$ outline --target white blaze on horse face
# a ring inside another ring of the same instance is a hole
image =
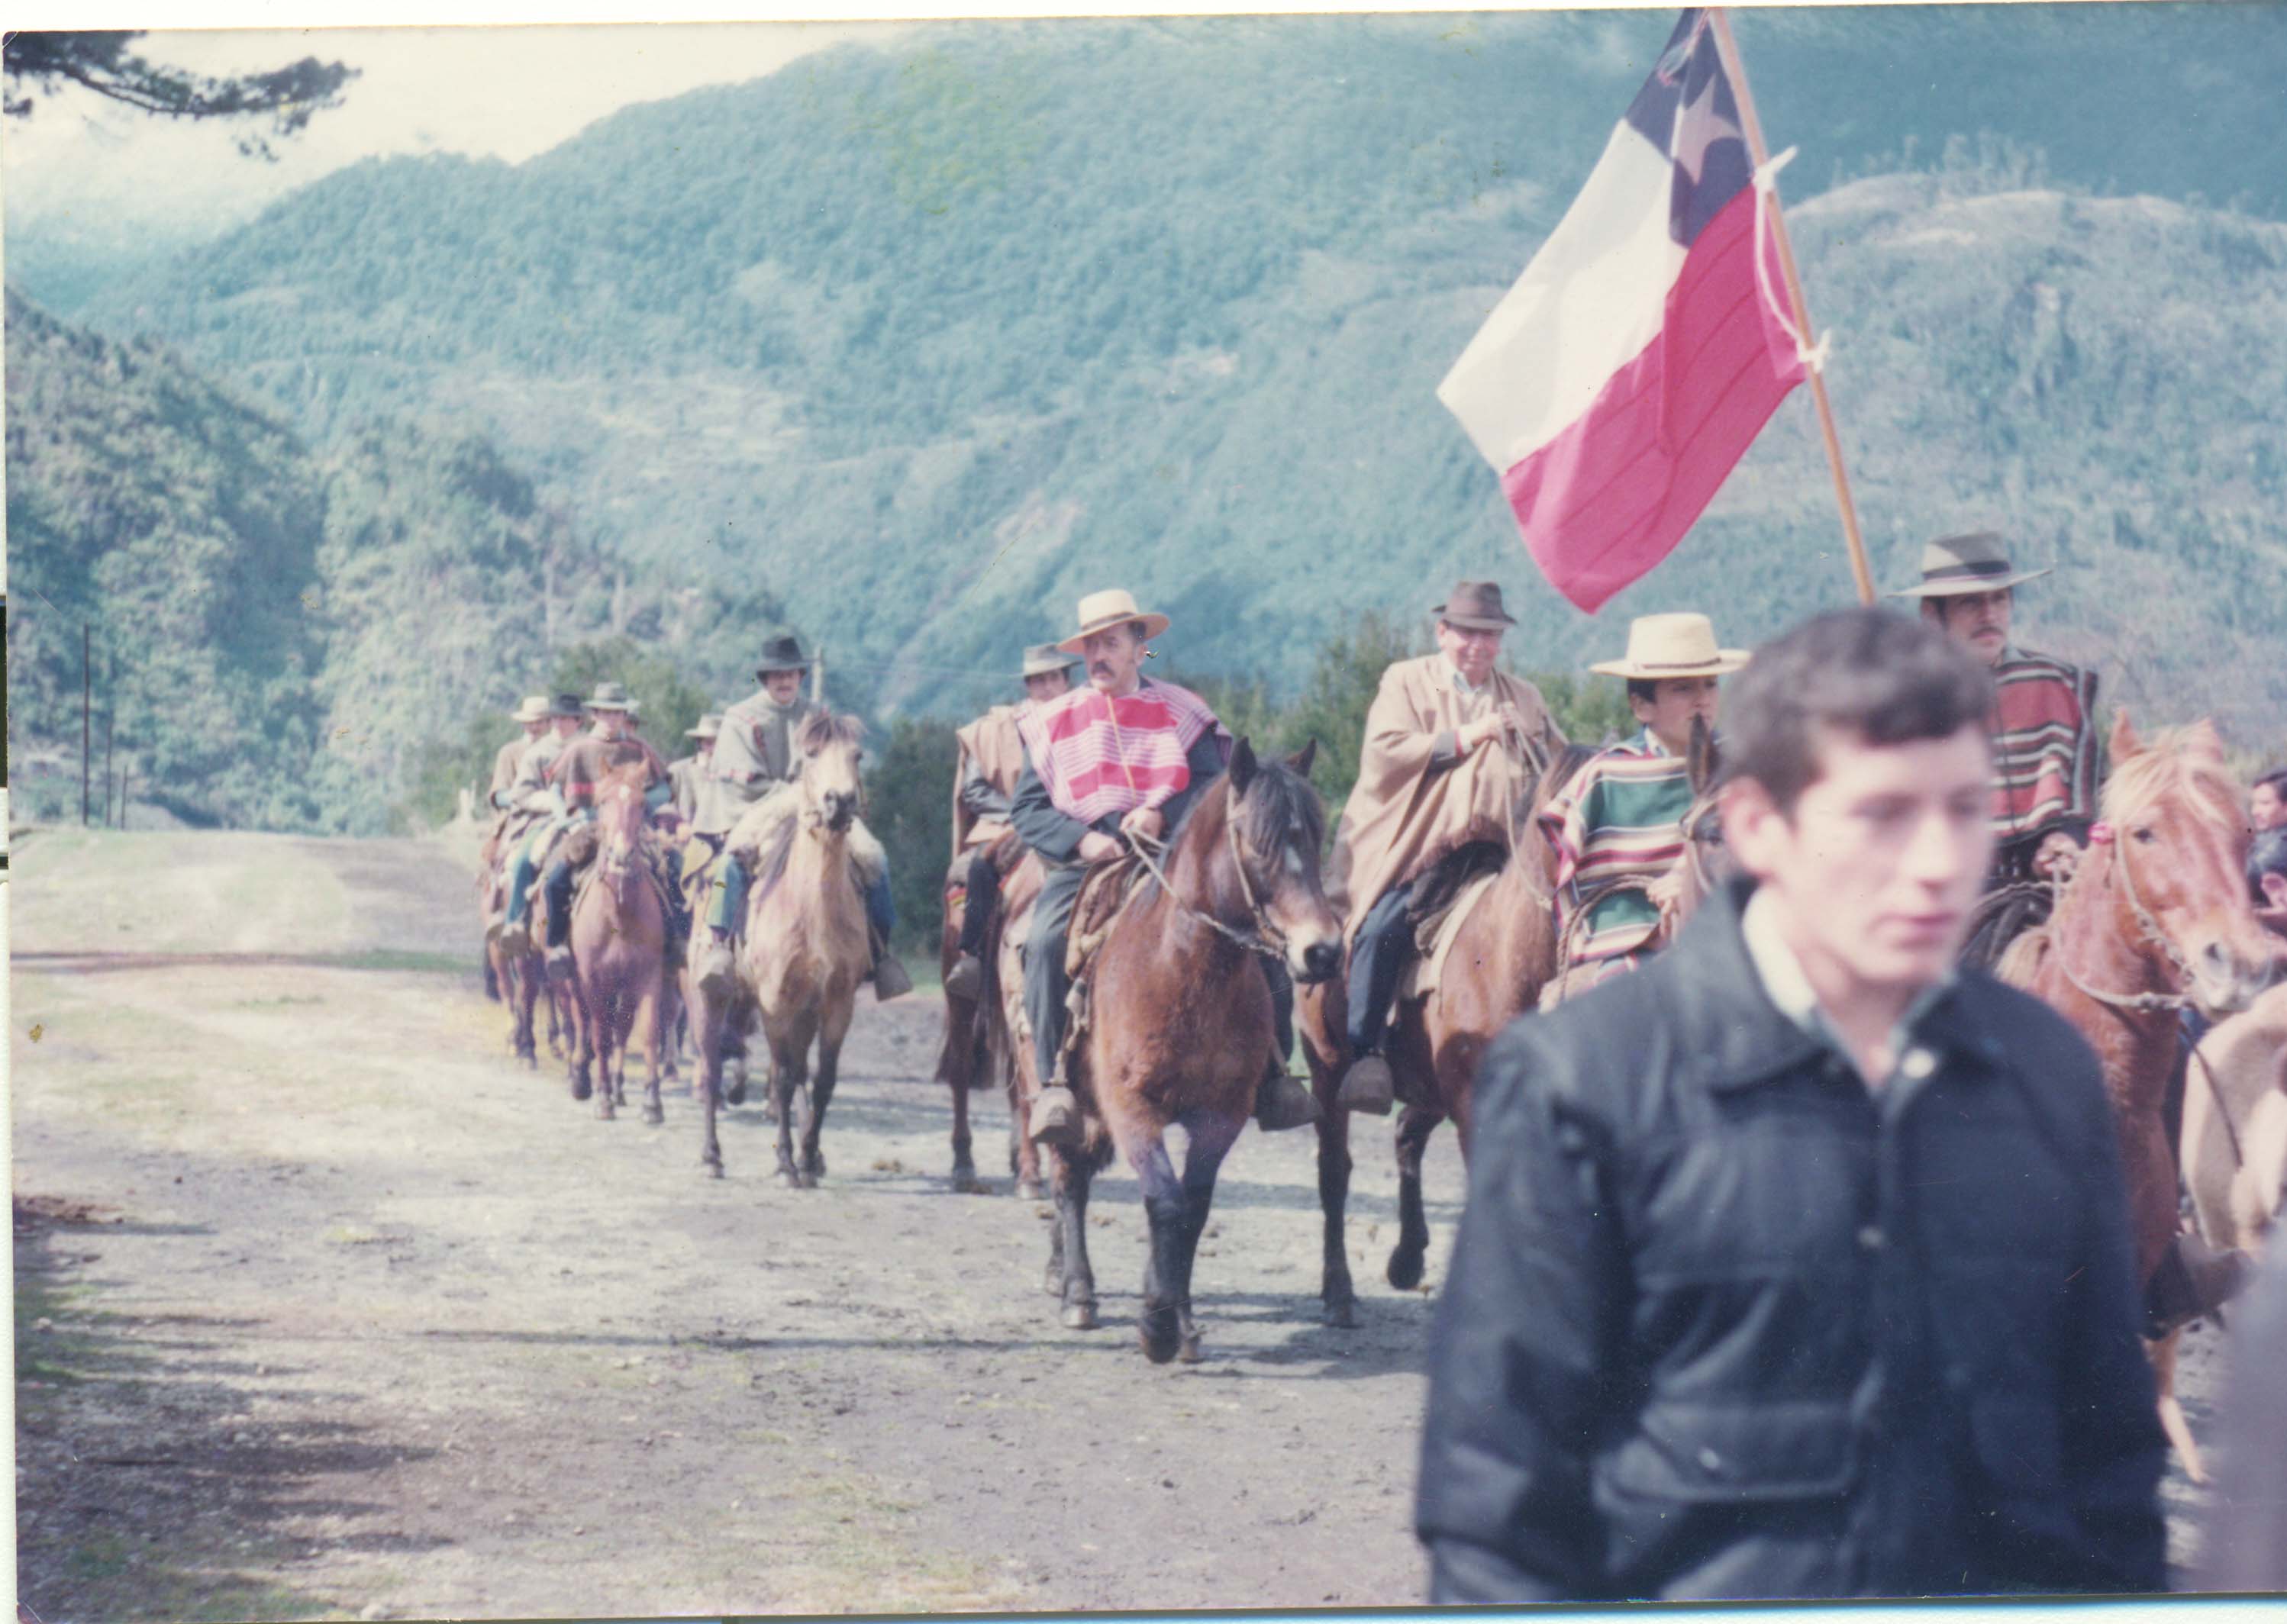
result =
[[[1907,997],[1946,974],[1965,932],[1991,855],[1990,747],[1981,724],[1943,738],[1876,746],[1852,734],[1824,729],[1816,747],[1820,772],[1789,815],[1779,812],[1760,784],[1742,779],[1724,792],[1724,833],[1729,848],[1774,898],[1782,933],[1797,952],[1823,1000]]]

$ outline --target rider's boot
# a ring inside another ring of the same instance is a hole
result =
[[[974,1003],[981,999],[984,990],[983,962],[974,954],[963,951],[946,977],[943,984],[946,995]]]
[[[1370,1052],[1358,1055],[1343,1076],[1337,1095],[1337,1102],[1347,1110],[1377,1116],[1387,1116],[1392,1108],[1395,1096],[1394,1076],[1387,1061],[1378,1053]]]
[[[708,944],[700,954],[695,966],[695,981],[699,989],[711,998],[720,1000],[729,997],[735,986],[735,960],[732,936],[729,932],[717,927],[710,928]]]

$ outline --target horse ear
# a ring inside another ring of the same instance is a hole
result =
[[[1687,768],[1690,785],[1695,797],[1704,794],[1715,775],[1718,766],[1717,751],[1713,734],[1703,717],[1694,716],[1687,752]]]
[[[2143,745],[2133,726],[2127,708],[2124,706],[2116,710],[2109,741],[2109,750],[2113,763],[2117,764],[2140,753]]]
[[[1289,769],[1307,778],[1315,758],[1318,741],[1313,734],[1302,749],[1286,757],[1285,763]]]
[[[1231,783],[1231,792],[1234,796],[1244,796],[1257,770],[1258,763],[1248,739],[1242,737],[1237,742],[1227,769]]]

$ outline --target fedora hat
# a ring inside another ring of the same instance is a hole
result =
[[[705,739],[716,737],[719,734],[721,719],[719,713],[709,713],[701,716],[695,726],[685,730],[685,737]]]
[[[790,632],[772,636],[764,645],[756,674],[758,680],[772,671],[807,670],[812,662],[802,649],[798,636]]]
[[[1639,616],[1632,621],[1624,658],[1592,664],[1595,673],[1642,680],[1719,675],[1739,670],[1750,662],[1749,650],[1719,647],[1709,617],[1693,611]]]
[[[1444,603],[1432,607],[1432,617],[1454,627],[1479,630],[1500,630],[1517,624],[1504,608],[1500,588],[1497,582],[1464,580],[1458,582]]]
[[[1167,616],[1141,611],[1130,593],[1118,588],[1089,594],[1080,598],[1078,609],[1079,630],[1054,646],[1065,653],[1078,654],[1088,637],[1113,626],[1138,620],[1144,624],[1144,638],[1148,641],[1167,631],[1171,623]]]
[[[1054,643],[1026,646],[1019,676],[1024,678],[1064,672],[1082,663],[1080,656],[1065,652]]]
[[[558,694],[548,705],[546,713],[549,718],[567,717],[577,718],[585,714],[585,705],[577,694]]]
[[[1980,532],[1937,539],[1925,545],[1921,560],[1921,579],[1918,584],[1895,591],[1889,595],[1903,598],[1925,598],[1983,593],[2004,589],[2050,573],[2050,569],[2015,571],[2005,550],[2003,538],[1994,532]]]
[[[519,722],[545,721],[550,713],[550,699],[542,694],[525,697],[510,715],[511,719]]]
[[[636,709],[635,702],[623,684],[607,681],[599,682],[595,692],[587,702],[588,711],[599,713],[607,712],[629,713]]]

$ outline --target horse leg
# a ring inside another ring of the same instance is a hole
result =
[[[2194,1484],[2205,1485],[2209,1480],[2200,1451],[2175,1391],[2176,1365],[2182,1330],[2180,1327],[2156,1343],[2148,1343],[2147,1349],[2155,1374],[2158,1415],[2164,1436],[2181,1461],[2188,1477]]]
[[[1159,1131],[1153,1128],[1148,1139],[1135,1147],[1122,1147],[1136,1171],[1144,1198],[1149,1232],[1142,1314],[1138,1323],[1138,1339],[1149,1360],[1163,1364],[1175,1357],[1180,1342],[1182,1281],[1181,1239],[1185,1222],[1185,1192]]]
[[[1193,1313],[1191,1283],[1197,1250],[1208,1219],[1220,1165],[1246,1123],[1246,1118],[1223,1118],[1201,1113],[1184,1118],[1188,1141],[1181,1186],[1182,1210],[1173,1259],[1176,1275],[1173,1287],[1178,1310],[1178,1358],[1187,1364],[1201,1360],[1200,1333]]]
[[[811,1108],[804,1125],[803,1172],[813,1180],[826,1177],[827,1168],[820,1147],[823,1123],[836,1085],[839,1053],[854,1005],[854,998],[827,1010],[818,1037],[817,1066],[810,1088]]]
[[[1093,1166],[1079,1155],[1058,1151],[1051,1154],[1050,1165],[1056,1182],[1058,1239],[1061,1260],[1061,1323],[1069,1329],[1089,1330],[1097,1325],[1096,1294],[1087,1244],[1087,1210],[1094,1173]]]
[[[1357,1325],[1357,1297],[1346,1251],[1345,1226],[1346,1202],[1353,1164],[1349,1147],[1349,1111],[1329,1099],[1321,1098],[1322,1115],[1318,1123],[1318,1176],[1323,1222],[1322,1299],[1325,1321],[1331,1326],[1348,1328]]]
[[[696,1091],[700,1104],[703,1126],[701,1163],[713,1178],[721,1179],[724,1172],[717,1133],[716,1116],[721,1103],[721,1037],[725,1012],[702,994],[694,1005],[694,1026],[698,1049]]]
[[[1444,1117],[1436,1109],[1408,1104],[1402,1108],[1395,1137],[1396,1160],[1399,1180],[1399,1239],[1388,1263],[1386,1275],[1390,1285],[1400,1290],[1412,1290],[1421,1282],[1429,1236],[1421,1190],[1421,1164],[1426,1143]]]
[[[1061,1297],[1064,1291],[1065,1274],[1064,1209],[1066,1179],[1060,1171],[1061,1155],[1052,1150],[1050,1194],[1054,1203],[1052,1220],[1049,1225],[1050,1255],[1042,1278],[1042,1289],[1048,1295]],[[1092,1324],[1074,1328],[1093,1328]]]
[[[978,1187],[973,1159],[968,1096],[977,1060],[968,1023],[976,1020],[980,1013],[949,996],[946,1014],[948,1029],[944,1045],[946,1081],[951,1092],[953,1119],[951,1143],[953,1160],[951,1180],[954,1190],[969,1194]]]
[[[595,1053],[593,1024],[586,1001],[586,981],[576,967],[568,985],[559,989],[551,984],[550,997],[563,1005],[567,1029],[568,1065],[572,1099],[582,1101],[588,1100],[593,1092],[591,1069]],[[545,975],[544,970],[535,969],[534,974]]]
[[[646,1062],[647,1073],[643,1119],[649,1125],[663,1124],[664,1117],[661,1100],[662,1055],[666,1055],[666,1074],[673,1076],[672,1048],[663,1041],[663,1017],[671,1007],[672,980],[661,968],[656,974],[641,1012],[646,1023]]]
[[[799,1089],[807,1116],[807,1092],[803,1088],[807,1059],[807,1042],[797,1045],[772,1033],[770,1045],[772,1058],[771,1092],[776,1122],[777,1179],[782,1186],[796,1189],[812,1187],[814,1181],[800,1171],[795,1155],[795,1097]]]
[[[597,1068],[597,1115],[600,1120],[614,1120],[616,1116],[613,1078],[616,990],[598,988],[593,976],[582,971],[575,982],[575,997],[580,1005],[583,1060],[592,1055]]]

